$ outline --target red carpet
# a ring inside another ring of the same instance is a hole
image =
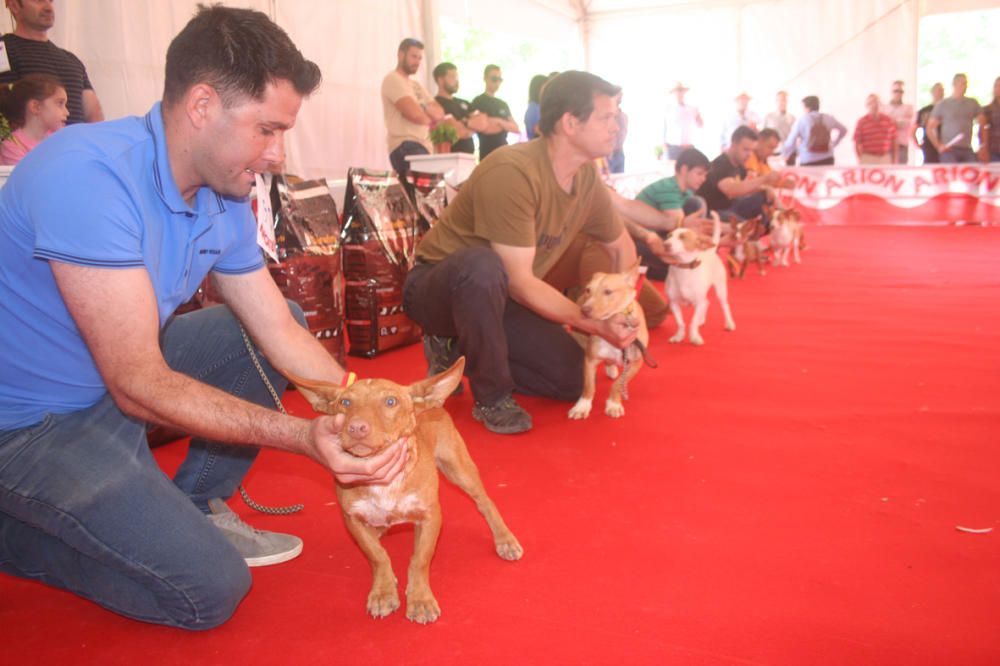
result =
[[[519,563],[503,562],[493,554],[489,531],[469,500],[444,483],[445,523],[431,577],[443,616],[434,626],[412,626],[400,612],[381,622],[365,617],[364,604],[370,580],[367,564],[342,525],[330,480],[318,467],[291,456],[265,452],[246,486],[259,502],[306,502],[303,513],[287,518],[254,515],[237,499],[232,506],[260,527],[290,531],[305,537],[305,553],[290,564],[254,570],[254,587],[230,624],[199,635],[131,622],[62,592],[0,575],[0,662],[11,664],[89,663],[112,664],[776,664],[1000,664],[1000,334],[1000,234],[996,229],[904,227],[812,228],[802,265],[729,283],[737,331],[723,332],[718,306],[711,308],[703,348],[667,345],[673,322],[653,332],[651,348],[661,367],[641,371],[621,421],[596,413],[586,422],[569,422],[566,404],[525,398],[536,422],[531,434],[514,438],[490,435],[471,419],[469,395],[448,401],[492,496],[527,552]],[[359,374],[411,381],[424,371],[419,347],[412,347],[373,361],[351,360]],[[385,537],[402,588],[413,536],[408,526]],[[184,448],[178,443],[157,451],[168,473],[178,464]],[[298,414],[309,412],[297,393],[287,401]],[[991,534],[966,534],[955,527],[995,528]],[[597,395],[602,405],[609,383],[602,380]]]

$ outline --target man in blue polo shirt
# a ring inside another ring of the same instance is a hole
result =
[[[242,338],[241,322],[261,354],[263,370],[280,392],[287,383],[274,368],[338,383],[345,372],[295,318],[262,263],[247,197],[256,173],[283,162],[283,134],[293,125],[303,98],[319,85],[319,67],[304,58],[285,33],[260,12],[216,6],[202,9],[168,47],[164,98],[144,117],[65,129],[23,159],[0,194],[0,571],[62,587],[131,618],[192,629],[212,628],[228,619],[250,586],[249,566],[272,564],[295,557],[303,546],[297,537],[257,531],[244,524],[225,506],[262,445],[303,454],[326,466],[344,483],[385,481],[397,474],[405,459],[399,443],[383,456],[361,461],[339,447],[340,419],[298,419],[275,412]],[[193,434],[190,452],[172,481],[160,472],[144,441],[147,421],[182,429]],[[227,305],[172,318],[175,307],[190,298],[205,276],[210,274]]]

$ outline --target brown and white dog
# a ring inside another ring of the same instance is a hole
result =
[[[789,266],[788,255],[792,253],[795,263],[801,263],[800,254],[800,247],[803,243],[803,231],[800,213],[794,209],[779,209],[773,214],[770,238],[770,243],[774,257],[774,265],[779,266]]]
[[[524,550],[504,522],[485,489],[464,442],[442,405],[462,379],[464,356],[444,372],[405,387],[384,379],[362,379],[347,387],[288,376],[317,412],[345,415],[342,444],[345,451],[361,458],[372,456],[404,438],[408,456],[403,470],[388,484],[344,486],[337,482],[336,492],[346,526],[369,561],[374,580],[367,602],[367,610],[375,618],[385,617],[400,607],[396,581],[388,554],[378,540],[392,524],[413,523],[415,527],[414,553],[408,569],[406,618],[419,623],[435,622],[441,611],[429,585],[429,569],[441,527],[438,469],[472,498],[492,531],[496,553],[504,560],[520,560]]]
[[[633,344],[624,350],[615,347],[599,336],[594,335],[584,338],[578,336],[584,347],[585,355],[583,371],[584,386],[582,395],[568,413],[570,419],[583,419],[589,417],[596,389],[596,375],[599,364],[605,364],[609,377],[616,377],[605,405],[605,414],[615,418],[623,416],[625,411],[622,401],[627,395],[627,385],[639,371],[643,363],[643,350],[648,346],[649,336],[643,311],[636,299],[637,285],[640,272],[640,261],[636,262],[630,269],[621,273],[594,273],[577,302],[586,317],[605,320],[622,313],[629,324],[637,329],[637,344]]]
[[[713,288],[724,312],[726,330],[734,330],[735,326],[728,302],[726,270],[716,251],[719,244],[721,233],[721,222],[717,214],[713,212],[713,235],[711,239],[690,229],[680,228],[671,231],[665,242],[666,251],[679,262],[669,268],[665,285],[665,291],[670,303],[671,310],[678,327],[677,332],[668,341],[672,343],[679,343],[685,338],[685,326],[680,305],[693,305],[695,310],[690,323],[689,339],[692,344],[700,345],[704,342],[699,331],[705,320],[709,303],[708,296],[709,289]]]
[[[761,230],[761,217],[756,217],[733,225],[732,243],[728,258],[730,277],[743,279],[747,267],[751,262],[756,264],[759,275],[766,275],[765,266],[767,259],[764,248],[759,237]]]

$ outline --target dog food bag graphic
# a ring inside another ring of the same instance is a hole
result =
[[[426,226],[403,187],[391,172],[352,168],[349,172],[345,199],[342,241],[344,264],[346,319],[351,355],[370,357],[387,350],[419,341],[422,335],[420,328],[402,312],[402,289],[405,278],[414,261],[416,245]]]
[[[447,194],[444,174],[438,173],[428,173],[416,171],[412,171],[407,174],[407,179],[412,187],[415,206],[428,227],[432,227],[437,221],[447,203]]]

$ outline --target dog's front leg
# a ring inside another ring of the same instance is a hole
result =
[[[677,330],[673,336],[669,340],[670,343],[678,343],[682,342],[685,336],[685,326],[682,312],[679,304],[675,298],[670,298],[670,309],[677,326]]]
[[[439,606],[433,595],[429,582],[429,568],[435,549],[441,526],[440,506],[436,505],[427,511],[425,518],[415,524],[414,553],[409,566],[406,594],[407,600],[406,618],[414,622],[425,624],[436,621],[441,614]]]
[[[486,492],[477,468],[457,430],[454,435],[440,441],[436,450],[436,455],[438,467],[449,481],[456,485],[469,495],[486,521],[494,537],[495,550],[498,556],[505,560],[511,561],[520,559],[524,551],[514,535],[506,525],[495,505]]]
[[[615,418],[619,418],[625,414],[625,409],[622,403],[622,391],[627,388],[628,383],[634,378],[639,371],[643,363],[641,358],[628,364],[627,370],[622,378],[612,384],[610,393],[605,405],[605,415]]]
[[[702,345],[704,341],[700,334],[699,329],[704,322],[706,317],[709,302],[706,293],[704,297],[695,304],[695,310],[690,325],[690,330],[689,339],[692,344],[697,345]]]
[[[397,589],[397,580],[392,570],[391,562],[388,554],[379,541],[379,532],[351,515],[344,513],[345,524],[369,562],[372,569],[373,583],[367,602],[367,611],[375,618],[385,617],[399,608],[399,599]]]
[[[584,419],[589,416],[592,406],[593,398],[596,391],[596,375],[598,366],[601,361],[597,358],[591,344],[588,344],[583,365],[584,383],[583,392],[575,405],[569,410],[568,415],[571,419]]]

